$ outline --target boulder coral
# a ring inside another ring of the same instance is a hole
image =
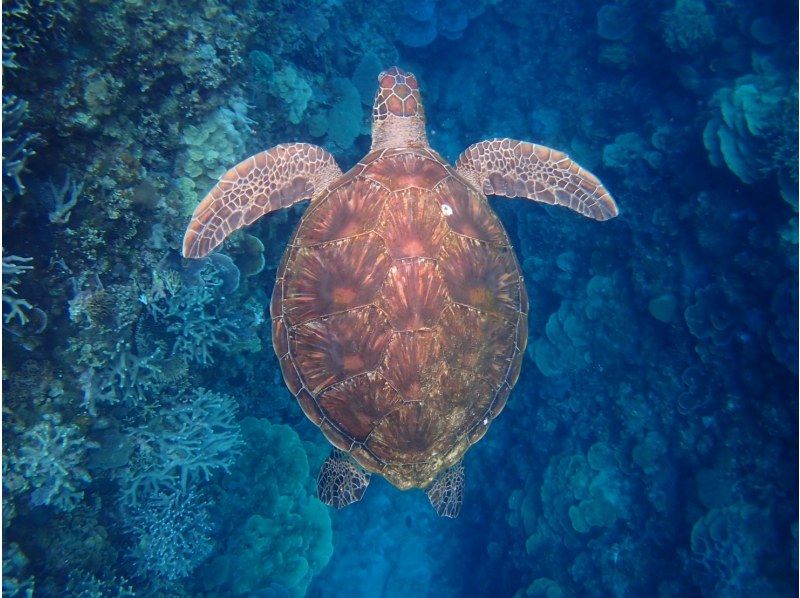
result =
[[[702,49],[713,39],[714,31],[714,21],[712,16],[707,12],[707,8],[702,0],[676,0],[675,5],[663,13],[661,18],[662,34],[665,44],[673,51],[689,53],[696,52]]]
[[[294,124],[299,124],[313,95],[311,87],[306,80],[294,66],[288,64],[282,68],[276,71],[273,75],[269,86],[273,89],[273,93],[280,98],[286,108],[289,121]]]
[[[304,595],[314,575],[326,565],[333,553],[331,523],[327,509],[315,496],[308,483],[310,478],[308,454],[296,432],[290,426],[273,424],[266,420],[249,417],[241,421],[242,434],[247,448],[223,483],[226,500],[220,506],[220,515],[229,529],[224,548],[210,561],[202,576],[202,585],[206,592],[219,595],[250,596],[274,582],[284,586],[291,596],[299,597]]]
[[[336,78],[332,84],[336,100],[327,115],[327,140],[341,149],[349,149],[361,132],[363,113],[359,92],[349,79],[342,78]]]
[[[609,447],[603,443],[598,443],[590,449],[588,458],[582,454],[564,455],[552,458],[547,468],[541,488],[541,499],[545,516],[552,527],[557,530],[561,527],[568,532],[588,533],[594,528],[608,528],[629,511],[630,491],[617,466]]]
[[[753,595],[757,592],[764,592],[768,595],[778,595],[761,576],[761,569],[764,565],[763,557],[773,539],[769,519],[765,512],[750,504],[737,503],[730,506],[712,509],[696,521],[691,531],[691,548],[696,566],[695,573],[700,583],[715,595]]]
[[[470,21],[483,13],[492,0],[485,0],[466,2],[462,0],[415,0],[404,4],[405,13],[399,20],[396,35],[399,42],[409,47],[418,48],[428,46],[440,36],[448,40],[456,40],[461,38]]]
[[[751,184],[768,179],[776,180],[780,186],[784,199],[796,205],[796,188],[798,179],[797,162],[797,143],[798,119],[796,111],[797,97],[796,84],[779,74],[768,72],[752,74],[737,78],[733,85],[720,88],[711,98],[712,117],[705,126],[703,138],[710,162],[716,167],[726,167],[744,183]]]

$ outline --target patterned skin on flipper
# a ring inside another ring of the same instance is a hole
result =
[[[462,176],[487,195],[500,195],[508,197],[523,197],[548,204],[564,206],[596,220],[605,220],[618,216],[618,210],[614,200],[596,176],[582,168],[562,152],[543,146],[511,139],[490,139],[470,146],[459,156],[455,168]]]
[[[427,490],[427,494],[432,505],[439,516],[455,518],[459,515],[463,501],[465,478],[463,465],[458,463],[440,474],[433,483]]]
[[[344,453],[334,448],[331,454],[325,461],[318,476],[318,497],[323,503],[339,509],[361,500],[370,480],[370,474],[357,465]]]
[[[319,147],[303,143],[280,145],[246,159],[225,173],[217,184],[206,196],[196,208],[184,237],[183,246],[183,256],[189,258],[203,257],[209,253],[233,232],[266,214],[320,194],[326,186],[342,176],[342,172],[329,152]]]
[[[283,350],[296,369],[285,368],[303,409],[334,445],[348,451],[364,468],[379,472],[399,488],[427,487],[442,470],[455,465],[474,439],[483,435],[492,418],[492,406],[497,404],[524,352],[517,327],[527,319],[521,311],[520,272],[505,232],[483,196],[469,187],[430,150],[406,148],[373,151],[327,193],[314,202],[300,224],[278,273],[273,317],[282,322],[274,327],[276,351]],[[365,193],[373,199],[374,206],[362,201]]]

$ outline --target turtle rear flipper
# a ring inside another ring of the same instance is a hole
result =
[[[201,258],[209,253],[234,231],[273,211],[290,206],[300,201],[316,197],[324,191],[327,186],[341,176],[342,172],[330,153],[320,147],[304,143],[282,144],[248,158],[227,171],[195,210],[183,240],[183,256],[187,258]]]
[[[464,485],[465,479],[463,463],[458,463],[440,474],[426,491],[430,501],[439,516],[455,518],[459,515],[463,503]]]
[[[361,499],[369,483],[371,474],[360,467],[342,451],[338,449],[334,449],[324,462],[318,477],[318,497],[324,503],[338,509],[342,508]]]
[[[596,176],[581,167],[564,153],[541,145],[510,139],[490,139],[470,146],[459,156],[455,169],[466,179],[487,195],[497,195],[509,197],[523,197],[548,204],[565,206],[585,216],[601,221],[615,217],[619,212],[614,200]]]

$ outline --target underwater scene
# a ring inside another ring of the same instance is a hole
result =
[[[2,471],[2,596],[482,597],[655,596],[796,596],[798,562],[798,5],[779,0],[385,0],[3,0]]]

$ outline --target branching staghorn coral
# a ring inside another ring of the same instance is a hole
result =
[[[84,186],[83,182],[78,183],[73,179],[68,171],[63,182],[58,188],[53,184],[52,180],[48,182],[48,186],[50,195],[52,210],[48,213],[48,217],[51,223],[58,224],[66,224],[69,220],[72,208],[76,205]]]
[[[157,492],[149,495],[142,504],[125,509],[125,519],[127,530],[135,540],[130,552],[138,577],[147,578],[152,575],[164,580],[175,580],[187,576],[212,552],[213,542],[210,537],[211,523],[207,503],[193,490],[186,492],[174,491],[167,493]]]
[[[212,352],[217,349],[224,349],[237,337],[237,330],[229,316],[223,312],[223,305],[220,301],[219,289],[224,289],[225,282],[218,265],[212,268],[204,267],[199,276],[199,284],[188,284],[167,273],[153,272],[153,285],[141,294],[140,298],[157,322],[165,325],[167,331],[175,336],[170,354],[184,356],[189,360],[205,365],[213,363]],[[238,281],[238,270],[236,276]]]
[[[202,478],[208,480],[216,469],[228,470],[239,453],[242,443],[239,427],[235,420],[236,404],[231,397],[199,388],[169,407],[164,408],[146,423],[128,430],[134,446],[130,466],[118,474],[123,502],[129,504],[137,504],[142,495],[152,492],[170,492],[176,489],[186,491],[189,484]]]
[[[39,137],[39,134],[24,133],[23,128],[29,103],[13,95],[6,95],[3,100],[3,134],[2,138],[3,156],[2,170],[3,174],[3,187],[7,201],[25,193],[26,188],[21,179],[21,175],[26,171],[27,161],[35,152],[31,147]]]
[[[6,325],[16,318],[22,326],[28,322],[28,316],[24,311],[33,309],[32,305],[24,299],[18,296],[17,286],[20,282],[20,275],[34,268],[29,263],[34,258],[12,255],[3,255],[2,262],[2,274],[3,278],[2,291],[2,298],[4,309],[8,306],[8,310],[3,317]]]
[[[14,472],[23,476],[33,489],[30,499],[32,506],[49,505],[63,511],[69,511],[75,508],[83,498],[83,492],[80,488],[92,481],[92,477],[84,467],[86,448],[97,448],[97,443],[86,440],[77,426],[62,423],[59,414],[43,414],[42,421],[21,434],[19,447],[12,459],[11,466]]]

